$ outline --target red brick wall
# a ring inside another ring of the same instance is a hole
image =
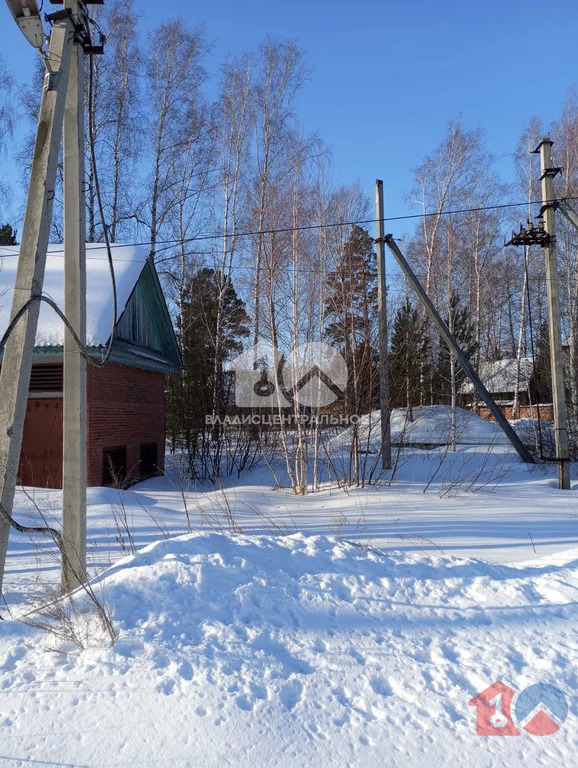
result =
[[[19,470],[19,481],[22,485],[52,488],[60,488],[62,483],[62,438],[63,434],[62,421],[62,397],[58,398],[29,398],[27,405]]]
[[[104,368],[87,367],[87,411],[88,415],[87,434],[87,463],[88,485],[101,486],[103,477],[103,451],[126,446],[128,479],[136,480],[139,476],[140,444],[157,443],[159,468],[164,470],[165,435],[164,375],[110,363]],[[28,402],[19,472],[21,483],[42,487],[61,488],[62,479],[62,398],[31,398]]]
[[[538,409],[535,405],[519,405],[517,419],[538,419]],[[550,404],[544,404],[539,406],[539,415],[542,420],[553,421],[553,406]],[[488,408],[484,406],[478,410],[478,415],[484,419],[490,421],[495,421]],[[499,406],[502,412],[508,420],[512,419],[513,406],[509,405],[505,406]]]
[[[164,375],[116,364],[110,364],[101,369],[90,366],[87,371],[88,443],[87,469],[89,486],[102,484],[103,464],[103,451],[126,446],[127,460],[127,474],[134,480],[139,474],[140,444],[157,442],[158,448],[158,466],[164,470],[165,431]]]

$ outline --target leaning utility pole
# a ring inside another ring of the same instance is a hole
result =
[[[502,429],[522,460],[527,463],[534,463],[534,459],[505,417],[474,370],[468,358],[442,318],[396,243],[392,235],[388,233],[385,237],[385,242],[432,320],[436,324],[441,335],[450,350],[455,356],[465,373],[472,383],[477,393],[483,400],[498,424]]]
[[[545,249],[547,296],[548,300],[551,370],[556,451],[556,460],[558,464],[559,489],[571,489],[566,403],[565,394],[559,294],[555,226],[555,201],[553,179],[561,169],[553,166],[551,149],[553,143],[550,138],[543,138],[535,152],[540,154],[542,194],[542,213],[544,217],[544,230],[547,237]]]
[[[381,444],[382,469],[391,469],[391,423],[388,347],[386,270],[385,253],[383,180],[376,180],[376,227],[378,298],[379,332],[379,360],[380,404]]]

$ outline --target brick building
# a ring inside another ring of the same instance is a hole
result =
[[[87,468],[89,485],[108,485],[118,481],[131,482],[158,474],[164,467],[165,441],[165,375],[181,369],[179,352],[171,321],[155,268],[144,250],[127,246],[113,246],[118,303],[115,333],[110,363],[103,367],[87,366]],[[34,354],[19,472],[20,483],[41,487],[60,488],[62,481],[63,330],[59,319],[46,305],[41,310]],[[105,250],[101,245],[87,245],[87,346],[92,357],[99,361],[108,342],[112,325],[112,303],[109,268]],[[12,289],[19,247],[2,247],[0,253],[0,335],[8,324]],[[63,307],[63,246],[49,246],[44,291]]]

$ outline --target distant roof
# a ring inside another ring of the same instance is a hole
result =
[[[111,334],[113,306],[111,279],[106,249],[103,244],[87,244],[87,347],[96,347],[106,344]],[[115,322],[120,318],[145,266],[149,254],[146,249],[134,246],[115,245],[112,250],[117,290],[118,307]],[[0,337],[4,334],[8,325],[20,246],[0,246]],[[43,292],[51,298],[64,310],[64,291],[63,280],[64,258],[63,245],[50,245],[48,251]],[[64,342],[64,329],[61,320],[49,306],[42,303],[36,339],[36,347],[62,347]]]
[[[478,373],[487,390],[491,393],[513,393],[516,388],[516,381],[517,361],[514,357],[495,361],[480,361]],[[520,374],[518,391],[526,391],[531,378],[533,369],[533,362],[531,357],[523,357],[520,361]],[[465,381],[459,391],[464,394],[473,393],[474,389],[471,381]]]

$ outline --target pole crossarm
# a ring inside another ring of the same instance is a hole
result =
[[[397,245],[392,235],[388,233],[385,237],[385,242],[423,304],[430,317],[437,326],[443,338],[455,355],[462,368],[472,383],[477,393],[482,399],[520,457],[526,463],[535,463],[530,451],[524,445],[495,402],[474,370],[465,354],[451,333],[448,327],[431,301],[427,293]]]

